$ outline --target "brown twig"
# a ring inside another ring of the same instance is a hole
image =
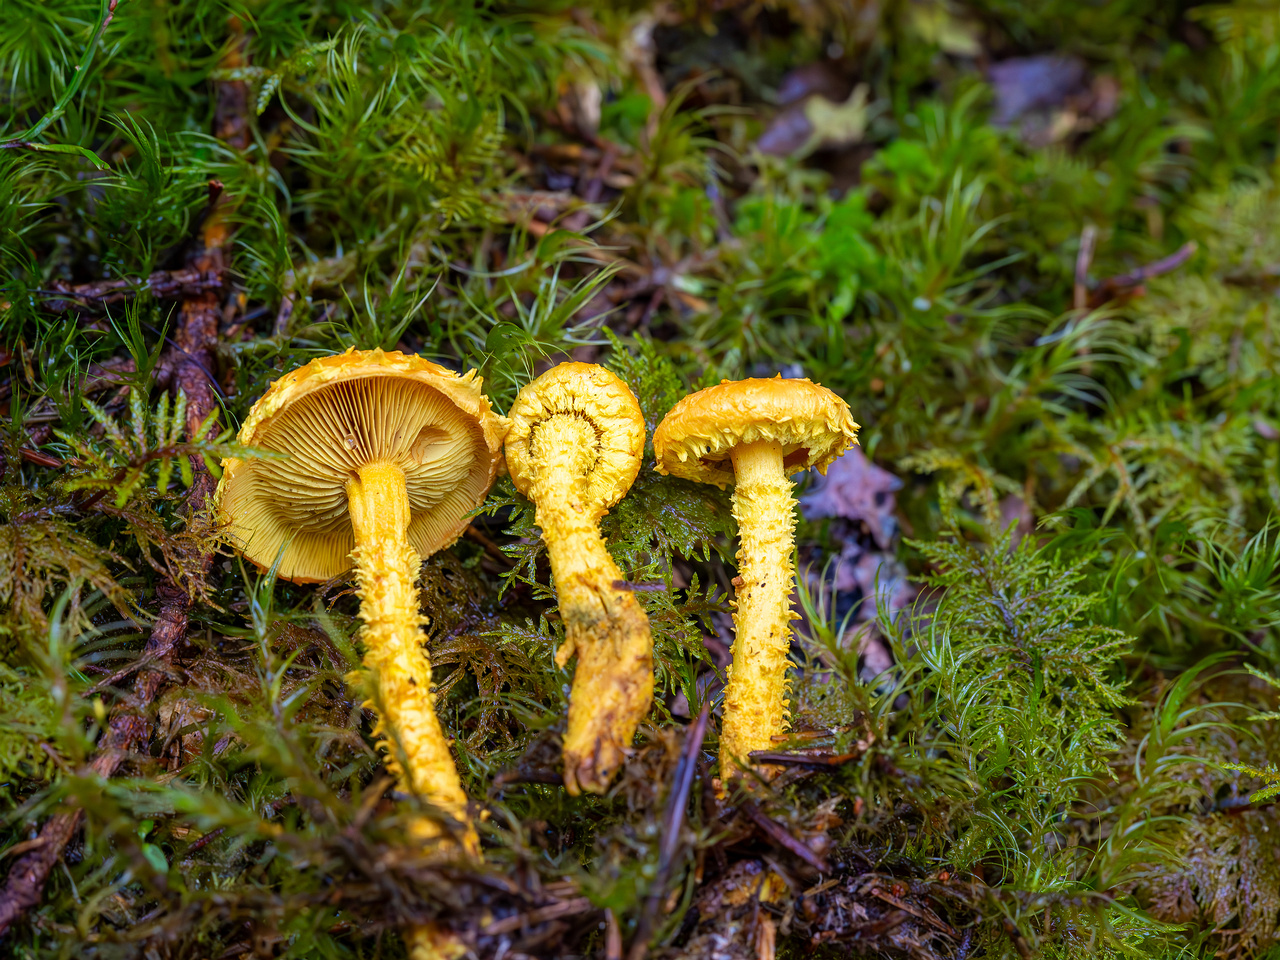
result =
[[[73,308],[99,310],[146,292],[161,300],[184,300],[210,292],[221,292],[226,282],[224,272],[214,270],[200,270],[189,268],[172,271],[157,271],[144,280],[130,279],[103,280],[74,286],[60,281],[54,281],[51,289],[34,291],[52,298],[44,303],[45,309],[59,314]]]
[[[809,753],[770,751],[752,751],[749,756],[754,763],[766,763],[783,765],[815,767],[821,769],[835,768],[860,758],[865,754],[865,750],[842,754],[820,753]]]
[[[870,891],[871,895],[895,907],[908,913],[954,939],[959,939],[959,934],[954,929],[939,918],[910,905],[889,893],[874,886]]]
[[[215,365],[222,290],[226,283],[227,264],[224,252],[232,232],[224,207],[228,198],[221,196],[203,225],[202,242],[189,259],[190,276],[217,275],[219,282],[196,285],[183,300],[179,325],[170,354],[174,367],[173,386],[187,392],[187,433],[192,440],[216,404],[216,392],[208,373]],[[112,777],[130,751],[151,735],[147,715],[170,671],[176,646],[186,635],[193,590],[163,577],[156,587],[161,607],[141,658],[161,668],[140,670],[132,700],[136,710],[116,709],[100,741],[98,753],[90,765],[98,777]],[[48,819],[40,831],[41,844],[27,851],[14,863],[0,891],[0,936],[4,935],[15,920],[40,902],[47,878],[81,823],[83,806]],[[218,85],[214,132],[232,148],[242,150],[247,147],[248,86],[242,81],[230,81]],[[196,478],[190,497],[193,514],[200,512],[216,485],[199,456],[191,457]],[[225,68],[241,67],[244,38],[239,22],[233,19],[231,28],[242,35],[223,58]],[[206,578],[212,562],[212,554],[202,555],[199,576]]]
[[[545,768],[525,768],[502,771],[493,778],[493,789],[500,789],[510,786],[528,783],[562,786],[564,782],[563,775],[557,770]]]
[[[622,960],[622,952],[623,946],[621,928],[612,909],[606,909],[606,939],[605,956],[606,960]]]
[[[757,807],[753,801],[747,800],[741,806],[741,811],[764,832],[769,839],[821,872],[830,872],[830,867],[827,862]]]
[[[1011,919],[1004,917],[1002,923],[1005,933],[1010,939],[1019,955],[1025,960],[1029,960],[1035,955],[1030,945],[1025,937]]]
[[[46,839],[38,835],[35,839],[20,842],[4,850],[0,855],[0,859],[22,854],[30,850],[39,848],[45,844]]]
[[[698,766],[698,760],[709,722],[710,703],[706,700],[696,721],[691,725],[675,771],[672,789],[663,816],[658,868],[637,924],[636,931],[627,956],[628,960],[644,960],[663,901],[680,842],[680,835],[690,792]]]
[[[1198,244],[1194,241],[1189,241],[1171,255],[1123,274],[1103,280],[1089,295],[1087,304],[1090,308],[1100,306],[1120,296],[1138,293],[1141,286],[1148,280],[1176,269],[1192,257],[1198,251]]]
[[[632,592],[646,592],[650,593],[665,592],[667,588],[666,584],[660,581],[652,582],[638,582],[623,580],[615,580],[611,583],[614,589]]]
[[[514,566],[514,562],[511,557],[504,552],[498,544],[473,525],[469,525],[464,532],[464,536],[477,542],[489,556],[508,567]]]
[[[95,696],[105,689],[113,686],[130,675],[150,665],[154,661],[144,654],[126,666],[103,678],[98,681],[84,693],[85,698]]]
[[[1094,255],[1097,233],[1096,227],[1090,224],[1084,227],[1081,234],[1080,243],[1075,266],[1073,298],[1073,305],[1075,310],[1084,310],[1088,307],[1089,293],[1087,283],[1088,271]]]
[[[562,900],[540,907],[528,912],[497,920],[481,928],[481,934],[487,936],[495,936],[516,931],[527,926],[533,926],[562,917],[582,914],[595,909],[590,899],[583,897]]]
[[[184,852],[183,856],[188,857],[213,841],[225,832],[226,827],[219,827],[201,836],[190,844]]]
[[[83,812],[82,807],[71,811],[57,814],[44,823],[37,838],[31,842],[31,846],[13,863],[0,894],[0,938],[4,935],[15,920],[40,902],[47,879],[79,825]],[[91,764],[92,772],[100,776],[106,776],[113,772],[119,761],[117,754],[113,751],[100,753]]]
[[[62,467],[65,463],[61,458],[28,448],[22,447],[19,451],[21,457],[24,461],[34,465],[54,469]]]
[[[861,924],[855,924],[840,930],[819,931],[810,938],[810,947],[816,947],[822,944],[843,939],[881,936],[910,919],[910,914],[902,910],[895,910],[878,919]]]

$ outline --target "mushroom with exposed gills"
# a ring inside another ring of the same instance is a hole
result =
[[[598,527],[601,519],[626,493],[639,471],[644,448],[644,420],[637,400],[624,382],[601,366],[575,362],[558,364],[522,389],[509,413],[511,425],[506,442],[506,463],[517,489],[535,503],[537,521],[549,555],[566,640],[555,655],[562,668],[576,652],[578,660],[570,696],[568,723],[563,746],[565,786],[570,793],[603,792],[624,758],[637,727],[651,705],[653,686],[652,643],[648,620],[607,549]]]
[[[374,676],[382,715],[377,729],[389,754],[388,765],[404,787],[464,822],[463,848],[477,853],[479,841],[467,817],[467,799],[436,712],[415,581],[423,558],[453,543],[468,525],[468,514],[483,501],[499,469],[506,419],[494,414],[474,372],[462,376],[424,359],[395,352],[348,350],[345,354],[319,358],[275,381],[253,408],[238,435],[240,444],[282,454],[280,458],[226,459],[215,502],[222,524],[243,556],[265,569],[278,561],[278,576],[296,583],[323,582],[354,567],[358,589],[365,665]],[[423,817],[412,825],[415,836],[424,841],[442,836],[439,824]]]
[[[724,382],[681,399],[653,433],[658,472],[722,487],[733,484],[733,513],[739,528],[739,570],[732,658],[724,700],[720,747],[722,780],[740,773],[727,761],[748,764],[750,752],[772,749],[774,739],[786,730],[785,685],[791,639],[794,527],[791,474],[815,466],[822,471],[856,441],[857,426],[846,403],[829,390],[806,379],[774,378]]]

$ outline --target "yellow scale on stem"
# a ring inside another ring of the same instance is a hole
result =
[[[786,729],[785,691],[793,614],[789,605],[794,582],[792,548],[795,527],[791,481],[783,470],[783,447],[775,441],[760,441],[736,447],[732,454],[736,481],[733,493],[733,514],[739,525],[738,574],[736,628],[724,705],[724,722],[721,735],[721,754],[746,762],[751,751],[772,749],[774,735]]]
[[[576,653],[578,659],[564,744],[565,755],[611,772],[616,766],[615,754],[626,747],[652,698],[651,637],[647,618],[630,588],[616,586],[626,578],[611,557],[597,527],[604,507],[587,499],[587,476],[596,459],[594,429],[583,419],[559,414],[540,423],[534,436],[534,456],[541,468],[528,493],[536,505],[537,525],[555,533],[546,539],[566,638],[556,653],[556,663],[563,668]]]
[[[653,433],[658,472],[733,489],[733,511],[739,531],[735,637],[725,693],[720,747],[722,780],[733,780],[751,765],[750,753],[771,749],[787,730],[786,675],[791,638],[794,534],[795,525],[792,474],[810,467],[824,469],[856,440],[857,428],[846,403],[828,389],[807,380],[778,378],[723,382],[681,399]],[[766,763],[757,772],[767,777],[777,770]]]
[[[510,413],[511,425],[506,444],[507,460],[513,481],[536,505],[536,516],[549,556],[566,637],[555,657],[561,667],[577,656],[563,748],[565,784],[570,793],[604,791],[624,759],[638,725],[653,701],[652,643],[648,619],[606,547],[598,526],[609,507],[620,500],[636,477],[644,447],[644,422],[636,399],[624,382],[600,366],[567,362],[553,368],[522,389]]]
[[[418,613],[418,595],[415,582],[422,561],[407,539],[410,514],[404,471],[395,463],[377,462],[363,465],[346,486],[349,513],[356,543],[352,556],[362,602],[360,612],[365,666],[372,670],[377,686],[377,703],[369,703],[380,715],[377,731],[389,752],[388,766],[408,791],[421,796],[468,825],[462,844],[469,853],[478,854],[478,840],[473,826],[467,823],[467,799],[436,712],[429,657],[422,644],[422,627],[428,622]],[[441,829],[435,821],[423,819],[414,823],[414,832],[423,840],[438,837]]]
[[[376,730],[402,788],[418,795],[464,825],[453,833],[429,816],[414,817],[409,834],[422,849],[479,855],[478,835],[468,818],[467,800],[438,716],[415,583],[422,559],[454,542],[468,524],[470,512],[482,503],[498,471],[507,421],[493,413],[474,372],[462,376],[424,359],[395,352],[350,350],[340,355],[319,358],[277,380],[252,409],[239,434],[239,443],[276,456],[226,459],[216,501],[225,537],[252,562],[296,583],[322,582],[355,568],[363,625],[361,633],[379,719]],[[461,940],[440,923],[412,926],[405,934],[413,960],[442,960],[465,952]]]

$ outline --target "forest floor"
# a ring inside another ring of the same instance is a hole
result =
[[[1163,0],[766,0],[470,3],[456,0],[6,0],[0,38],[0,651],[0,954],[23,958],[400,958],[405,925],[434,923],[477,957],[659,958],[1129,956],[1280,957],[1280,357],[1280,8],[1271,0],[1208,4]],[[399,350],[480,375],[497,412],[537,373],[565,358],[606,364],[639,396],[649,434],[678,398],[726,377],[809,377],[849,401],[861,441],[822,477],[798,476],[796,610],[784,774],[747,792],[715,792],[722,694],[731,641],[737,535],[728,493],[657,474],[651,443],[631,492],[604,519],[605,538],[653,625],[657,691],[626,766],[605,795],[568,795],[557,764],[574,665],[553,660],[564,630],[533,510],[504,475],[457,544],[426,559],[419,581],[441,717],[478,818],[479,862],[410,840],[426,801],[397,790],[376,745],[350,578],[315,586],[278,582],[242,560],[220,535],[210,496],[249,408],[282,373],[347,348]]]

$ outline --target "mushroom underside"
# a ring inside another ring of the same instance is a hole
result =
[[[467,513],[482,499],[490,481],[483,435],[476,422],[444,395],[423,382],[373,376],[330,384],[303,397],[262,425],[249,442],[280,457],[245,460],[236,466],[223,495],[222,510],[232,520],[229,531],[247,557],[263,568],[273,564],[281,550],[280,576],[301,582],[326,580],[350,568],[349,555],[354,547],[345,486],[366,464],[393,463],[403,471],[410,510],[409,541],[424,557],[454,539],[465,526]]]

